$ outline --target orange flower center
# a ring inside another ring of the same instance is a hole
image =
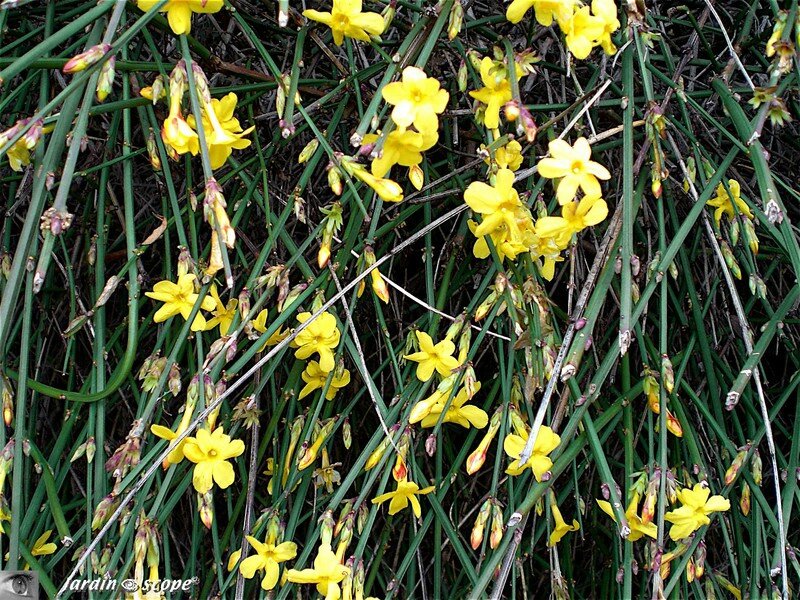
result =
[[[217,457],[218,453],[217,450],[213,449],[211,449],[210,451],[209,449],[208,456],[212,458],[213,458]]]

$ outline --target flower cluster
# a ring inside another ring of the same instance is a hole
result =
[[[601,165],[591,160],[591,148],[586,138],[579,138],[572,147],[562,140],[555,140],[549,144],[549,156],[540,160],[537,166],[540,175],[546,178],[557,180],[556,196],[562,208],[559,216],[542,215],[535,222],[527,205],[521,201],[519,194],[514,187],[515,175],[511,168],[500,168],[490,178],[490,183],[472,182],[464,193],[465,203],[482,218],[480,223],[469,221],[469,227],[476,239],[472,253],[478,258],[488,258],[493,247],[501,261],[507,258],[513,260],[526,251],[538,263],[542,276],[548,280],[552,279],[560,253],[572,242],[573,236],[588,227],[602,222],[608,214],[607,203],[602,199],[599,179],[610,179],[610,173]],[[515,166],[514,148],[510,143],[505,145],[500,159],[509,167]],[[585,194],[578,202],[574,199],[580,188]]]
[[[619,29],[618,9],[614,0],[592,0],[591,6],[583,4],[580,0],[513,0],[506,10],[506,18],[513,23],[519,23],[530,9],[534,8],[536,21],[547,28],[555,22],[564,34],[567,47],[576,58],[581,60],[587,58],[594,47],[601,46],[606,54],[613,55],[616,51],[611,35]]]
[[[646,473],[641,473],[629,490],[630,501],[622,514],[629,530],[626,541],[635,542],[644,538],[657,539],[658,529],[654,521],[657,499],[663,484],[667,502],[672,506],[680,501],[680,506],[672,510],[668,510],[663,516],[666,521],[672,524],[669,531],[669,538],[678,543],[676,549],[664,553],[660,560],[654,560],[646,568],[660,569],[663,579],[668,576],[670,562],[684,553],[688,547],[687,539],[696,531],[702,527],[710,524],[709,515],[715,512],[723,512],[730,509],[730,501],[718,495],[711,496],[708,486],[704,482],[696,483],[693,487],[680,489],[671,470],[666,472],[666,482],[662,481],[662,472],[657,466],[649,479]],[[690,580],[699,578],[703,575],[704,549],[701,541],[701,547],[687,565],[687,576]],[[597,506],[617,524],[617,515],[608,499],[596,499]],[[730,480],[726,479],[726,483],[731,483],[735,477],[735,472]],[[609,497],[608,488],[605,488],[605,498]],[[643,493],[645,498],[641,504],[641,513],[639,507]]]
[[[202,133],[205,139],[211,168],[217,169],[223,166],[234,149],[245,149],[252,143],[246,137],[254,128],[243,129],[234,114],[238,99],[235,93],[231,92],[221,99],[212,98],[205,75],[198,65],[192,64],[192,70],[197,96],[200,103]],[[181,59],[171,73],[169,83],[169,113],[163,123],[161,133],[162,139],[171,157],[175,159],[180,155],[190,153],[194,156],[200,152],[199,127],[193,114],[184,119],[182,106],[188,82],[185,62]]]

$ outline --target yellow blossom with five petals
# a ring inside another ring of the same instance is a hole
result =
[[[220,298],[216,285],[212,284],[210,290],[210,294],[214,301],[215,307],[212,311],[213,317],[207,321],[206,330],[212,330],[214,327],[219,326],[219,332],[221,336],[227,335],[229,331],[237,311],[238,300],[234,298],[230,299],[225,305]]]
[[[420,351],[404,356],[406,360],[417,362],[416,376],[421,381],[426,382],[433,376],[434,370],[444,377],[449,376],[453,370],[459,366],[459,360],[453,356],[455,345],[449,338],[434,344],[431,336],[424,332],[419,330],[415,332],[420,347]]]
[[[522,231],[518,220],[521,204],[518,193],[513,186],[515,177],[513,171],[506,169],[501,169],[497,172],[494,185],[489,185],[483,182],[472,182],[464,192],[464,199],[467,205],[475,212],[483,216],[483,219],[473,232],[476,237],[488,235],[503,227],[507,230],[509,239],[516,242],[520,242],[522,238]]]
[[[401,81],[393,82],[384,86],[382,90],[383,99],[394,107],[391,114],[391,118],[402,131],[413,124],[417,131],[430,136],[438,130],[438,114],[444,112],[449,99],[449,94],[446,90],[442,89],[438,80],[427,76],[423,70],[410,65],[403,70]]]
[[[183,450],[184,455],[187,459],[195,464],[193,475],[193,484],[196,491],[203,494],[211,490],[215,482],[222,490],[228,487],[235,481],[234,467],[227,461],[242,454],[245,448],[243,440],[231,440],[230,436],[226,435],[222,427],[217,427],[212,434],[206,429],[198,430],[195,437],[186,438]]]
[[[372,160],[371,171],[374,176],[381,178],[387,175],[393,166],[398,164],[405,167],[411,167],[422,162],[422,152],[431,148],[438,140],[438,134],[435,130],[431,132],[421,133],[407,129],[405,130],[394,130],[387,134],[380,156]],[[367,134],[363,140],[363,145],[375,143],[379,137],[377,134]]]
[[[603,19],[591,14],[589,6],[582,6],[573,13],[572,17],[563,23],[559,24],[565,36],[566,45],[575,58],[581,60],[587,58],[598,41],[605,34],[605,24]]]
[[[155,284],[152,292],[146,292],[145,295],[164,304],[154,315],[154,322],[159,323],[179,314],[185,319],[188,319],[199,296],[195,291],[194,285],[195,275],[187,273],[179,277],[177,283],[166,281],[161,281]],[[206,319],[199,311],[191,325],[191,331],[203,331],[206,327]],[[204,296],[200,306],[204,310],[212,310],[216,307],[213,298],[209,296]]]
[[[474,405],[466,405],[469,399],[466,387],[462,388],[455,396],[442,419],[443,423],[454,423],[466,428],[474,427],[481,430],[488,425],[488,415],[484,410]],[[442,391],[438,390],[428,398],[417,403],[409,417],[409,423],[413,424],[421,421],[421,427],[428,428],[436,426],[450,396],[452,392],[452,388]],[[480,382],[476,382],[474,388],[475,392],[479,391],[481,386]]]
[[[281,543],[276,545],[273,541],[268,540],[262,543],[257,539],[249,535],[245,537],[252,547],[255,553],[242,561],[239,567],[242,576],[247,579],[253,578],[258,571],[264,570],[264,574],[261,584],[263,590],[273,590],[278,582],[280,574],[279,563],[295,558],[297,551],[297,545],[290,541]]]
[[[501,107],[512,98],[511,86],[507,70],[501,69],[491,57],[483,57],[480,66],[480,74],[484,87],[474,91],[470,91],[469,95],[485,105],[484,118],[484,125],[490,129],[497,129],[499,125],[499,115]],[[522,77],[523,73],[515,64],[514,69],[518,80]]]
[[[261,333],[266,333],[267,327],[268,309],[262,309],[255,319],[251,321],[252,328]],[[288,336],[288,331],[279,328],[264,342],[259,351],[263,351],[268,346],[276,345]]]
[[[710,523],[708,515],[714,512],[726,511],[730,509],[730,501],[719,494],[710,497],[710,489],[702,483],[697,483],[691,488],[686,488],[677,491],[677,496],[683,506],[675,510],[667,512],[664,516],[665,520],[673,524],[669,532],[670,538],[674,541],[682,540],[701,527]]]
[[[344,37],[347,37],[366,42],[370,42],[370,36],[377,36],[383,33],[384,27],[384,20],[380,14],[372,12],[362,12],[362,0],[333,0],[331,11],[325,12],[310,9],[303,11],[303,15],[307,18],[324,24],[331,28],[334,41],[337,45],[342,45]]]
[[[397,481],[397,487],[395,491],[382,494],[372,499],[372,504],[380,504],[390,499],[389,515],[393,515],[407,508],[410,502],[413,513],[417,518],[421,518],[421,507],[416,495],[426,495],[435,490],[435,486],[430,486],[420,489],[416,482],[405,480]]]
[[[510,434],[505,438],[503,446],[507,455],[514,459],[507,467],[506,473],[513,476],[521,475],[526,468],[531,468],[537,481],[541,482],[543,477],[551,468],[553,464],[548,455],[559,446],[561,439],[549,426],[541,426],[538,433],[531,455],[525,464],[520,464],[519,458],[527,442],[530,433],[525,431],[525,435]]]
[[[338,600],[341,596],[340,582],[351,573],[349,567],[342,565],[329,544],[320,544],[312,567],[301,570],[291,569],[286,573],[286,578],[289,582],[309,584],[316,584],[317,591],[328,600]]]
[[[707,201],[707,205],[715,207],[714,218],[717,225],[719,227],[723,214],[730,221],[734,220],[737,212],[752,220],[754,216],[748,205],[741,197],[741,187],[738,181],[729,178],[728,185],[730,192],[729,194],[721,182],[716,189],[716,196]],[[733,208],[735,203],[736,209]]]
[[[233,116],[238,100],[236,93],[230,92],[221,99],[212,99],[210,105],[204,105],[202,112],[202,120],[203,130],[208,147],[211,169],[217,169],[223,166],[234,149],[243,149],[251,146],[251,141],[243,137],[253,131],[254,125],[244,131],[238,120]],[[187,122],[192,128],[196,129],[196,122],[193,115],[188,115]]]
[[[562,206],[561,216],[545,216],[538,219],[535,226],[536,235],[542,238],[552,238],[561,247],[567,246],[573,234],[577,233],[588,227],[602,222],[608,216],[608,208],[606,202],[600,197],[585,196],[578,202],[571,202]]]
[[[297,349],[294,355],[299,359],[305,360],[315,353],[319,354],[319,365],[321,370],[326,373],[330,372],[335,366],[333,350],[338,346],[340,339],[340,334],[335,317],[331,313],[325,312],[321,314],[296,336],[292,343]],[[301,323],[306,323],[313,313],[304,312],[297,315],[297,320]]]
[[[549,179],[560,179],[557,190],[557,198],[559,203],[563,205],[571,201],[575,198],[578,188],[582,189],[587,196],[602,196],[602,191],[598,179],[607,180],[611,178],[610,172],[600,164],[591,160],[591,147],[587,139],[580,136],[572,146],[564,140],[557,139],[550,142],[548,147],[550,156],[540,160],[537,165],[539,175]]]
[[[318,362],[312,360],[307,363],[306,367],[301,376],[306,383],[299,395],[297,399],[301,400],[316,390],[323,388],[328,377],[329,373],[322,370]],[[326,394],[326,399],[331,400],[335,397],[338,391],[349,384],[351,378],[349,370],[344,369],[339,377],[334,373]]]
[[[618,18],[618,9],[614,0],[592,0],[591,8],[593,14],[601,20],[603,24],[603,31],[597,41],[607,55],[614,55],[617,49],[612,40],[611,35],[620,28],[620,22]]]

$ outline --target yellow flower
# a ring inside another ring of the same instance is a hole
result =
[[[524,435],[510,434],[505,438],[503,446],[507,455],[514,459],[506,469],[506,473],[513,476],[521,475],[526,468],[531,468],[537,481],[542,481],[542,476],[550,470],[553,464],[548,455],[557,448],[561,441],[559,436],[548,426],[541,426],[536,439],[531,456],[525,464],[520,464],[519,459],[528,439],[529,431]]]
[[[219,296],[216,285],[211,284],[210,293],[215,303],[215,307],[212,311],[213,317],[207,321],[206,330],[211,330],[219,324],[219,331],[221,336],[227,335],[237,311],[238,300],[234,298],[229,300],[227,305],[223,304]]]
[[[597,41],[605,34],[606,26],[602,18],[590,14],[590,6],[582,6],[575,11],[570,19],[559,24],[566,37],[566,43],[569,50],[577,59],[582,60],[588,57]]]
[[[424,134],[411,130],[394,130],[387,134],[380,156],[371,162],[371,171],[374,176],[381,178],[388,174],[393,166],[397,164],[407,167],[411,167],[422,162],[422,152],[431,148],[438,140],[438,134],[435,130]],[[364,136],[363,144],[371,144],[376,142],[379,136],[375,134],[368,134]]]
[[[573,234],[577,233],[588,227],[602,222],[608,216],[608,208],[606,202],[600,197],[585,196],[580,202],[570,202],[562,207],[562,213],[561,217],[551,216],[540,217],[537,221],[535,228],[536,234],[543,238],[552,238],[559,246],[564,247],[568,244]]]
[[[522,148],[520,143],[515,140],[511,140],[505,145],[499,148],[495,152],[495,161],[500,169],[508,169],[515,172],[521,166],[523,159],[521,151]]]
[[[416,375],[419,380],[425,382],[430,379],[435,371],[444,377],[451,375],[451,371],[459,366],[458,360],[452,356],[455,350],[455,345],[449,338],[434,344],[432,338],[426,333],[419,330],[415,332],[420,347],[420,351],[404,356],[404,358],[418,363]]]
[[[350,574],[350,569],[340,563],[330,544],[321,544],[318,549],[313,568],[309,568],[301,570],[289,569],[286,575],[287,581],[295,583],[316,584],[317,591],[328,600],[338,600],[341,596],[341,590],[339,583]]]
[[[555,501],[551,499],[551,511],[555,524],[555,525],[549,537],[548,544],[549,547],[553,547],[569,532],[578,531],[580,528],[578,521],[573,519],[572,525],[568,525],[564,520],[562,515]]]
[[[163,425],[156,424],[152,424],[150,430],[156,436],[171,442],[184,432],[187,428],[193,416],[195,405],[195,401],[187,400],[187,404],[180,422],[174,432]],[[171,465],[180,463],[185,456],[183,451],[187,437],[174,448],[170,452],[164,460],[162,464],[164,469]]]
[[[251,323],[252,327],[257,331],[261,333],[265,333],[267,329],[266,321],[268,317],[268,309],[263,309]],[[258,351],[262,351],[268,346],[276,345],[288,336],[288,332],[280,328],[271,335],[261,347]]]
[[[390,179],[377,177],[368,171],[364,166],[357,163],[348,157],[342,157],[340,161],[341,166],[350,174],[371,187],[383,201],[392,202],[398,202],[402,201],[404,197],[402,187],[396,182]],[[336,172],[333,168],[330,173]]]
[[[212,434],[206,429],[198,430],[196,437],[187,437],[183,450],[185,457],[190,461],[195,463],[193,478],[193,483],[197,492],[203,494],[211,490],[214,482],[222,489],[229,487],[234,481],[235,477],[233,466],[227,460],[243,454],[245,447],[242,440],[233,440],[225,434],[222,427],[217,427]]]
[[[507,70],[500,68],[492,58],[484,57],[481,62],[480,73],[484,87],[478,90],[468,92],[471,97],[486,105],[484,116],[484,125],[491,130],[499,127],[499,115],[501,107],[512,98],[511,86],[508,76]],[[523,73],[514,64],[515,74],[519,80]]]
[[[536,260],[540,274],[549,282],[554,278],[555,264],[564,260],[560,253],[563,248],[557,244],[555,238],[534,235],[534,240],[530,247],[530,251],[532,259]],[[539,264],[539,259],[542,259]]]
[[[52,554],[56,552],[57,548],[56,544],[48,541],[53,532],[52,530],[47,530],[35,541],[33,546],[30,550],[31,556],[43,556]]]
[[[333,0],[331,12],[322,12],[315,10],[306,10],[302,13],[306,18],[320,22],[330,27],[333,35],[334,42],[338,45],[342,44],[344,37],[348,37],[358,40],[369,42],[371,36],[377,36],[384,32],[384,20],[380,14],[371,12],[362,12],[362,0]]]
[[[325,486],[327,493],[332,494],[334,490],[334,485],[338,485],[341,481],[341,474],[334,468],[340,463],[331,464],[327,450],[322,447],[321,454],[321,467],[314,470],[314,479],[316,487]]]
[[[636,541],[646,536],[656,540],[657,534],[657,528],[656,524],[652,522],[644,523],[641,517],[637,514],[637,510],[639,499],[639,494],[635,492],[625,512],[625,516],[631,531],[627,539],[632,542]],[[611,517],[616,524],[616,517],[610,503],[606,501],[597,499],[596,501],[601,510]]]
[[[328,376],[328,372],[324,372],[317,361],[308,361],[307,366],[301,376],[306,384],[299,394],[298,399],[303,399],[314,391],[323,388]],[[339,390],[350,383],[350,371],[345,368],[339,377],[334,374],[326,394],[326,399],[331,400],[335,397]]]
[[[30,165],[30,151],[25,142],[24,138],[20,138],[7,152],[7,156],[10,168],[15,171],[18,172],[22,171],[23,167]]]
[[[424,71],[416,67],[411,66],[404,68],[401,81],[389,83],[382,90],[383,99],[389,104],[394,106],[391,115],[392,119],[402,131],[413,124],[419,132],[429,136],[438,130],[438,114],[444,112],[450,96],[446,90],[441,89],[439,81],[426,75]]]
[[[610,36],[621,27],[618,18],[618,8],[613,0],[592,0],[591,8],[594,15],[601,19],[604,28],[603,33],[599,36],[598,41],[606,54],[613,55],[618,51]]]
[[[754,216],[749,207],[741,198],[741,190],[739,182],[733,179],[729,179],[728,186],[730,190],[730,195],[721,182],[716,189],[716,196],[707,201],[707,205],[715,207],[714,217],[718,228],[723,215],[727,217],[728,221],[734,221],[737,212],[752,220]],[[732,207],[735,202],[736,210]]]
[[[543,26],[549,27],[555,19],[559,24],[568,20],[571,16],[576,0],[514,0],[508,7],[506,13],[506,19],[513,23],[519,23],[530,8],[534,7],[536,20]]]
[[[580,137],[572,147],[564,140],[554,140],[549,143],[549,151],[550,157],[541,159],[537,164],[538,172],[541,176],[550,179],[560,178],[557,190],[557,198],[560,204],[566,204],[574,199],[579,186],[587,196],[601,196],[602,192],[598,179],[607,180],[612,176],[607,169],[598,163],[591,160],[591,146],[585,138]]]
[[[333,349],[338,346],[340,339],[340,333],[337,326],[336,318],[330,313],[324,312],[297,335],[292,344],[299,347],[294,355],[299,359],[305,360],[315,353],[319,354],[319,365],[322,372],[327,373],[335,368]],[[300,323],[305,323],[311,316],[311,312],[303,312],[296,317]]]
[[[405,480],[397,481],[397,487],[395,491],[382,494],[372,499],[372,504],[380,504],[390,499],[389,515],[393,515],[405,509],[410,503],[414,514],[417,518],[421,518],[421,507],[416,495],[425,495],[435,490],[435,486],[431,486],[420,489],[416,483]]]
[[[202,112],[203,130],[205,135],[212,169],[217,169],[223,166],[234,149],[243,149],[251,146],[251,141],[243,138],[253,131],[254,127],[243,130],[238,120],[233,116],[238,100],[235,93],[231,92],[221,99],[212,99],[210,105],[204,105]],[[196,122],[193,115],[189,115],[187,121],[192,128],[196,129]]]
[[[519,254],[528,250],[527,242],[532,241],[533,223],[526,211],[520,210],[517,214],[517,222],[522,233],[522,237],[510,237],[507,227],[503,225],[486,236],[477,237],[473,247],[473,254],[476,258],[484,259],[490,256],[491,252],[487,241],[487,237],[491,239],[501,261],[507,258],[514,260]],[[473,235],[480,225],[472,220],[468,220],[468,226]]]
[[[173,71],[170,78],[170,111],[162,126],[161,136],[165,145],[179,155],[189,153],[196,155],[199,151],[199,140],[197,134],[183,117],[181,110],[181,103],[186,84],[185,77],[181,69],[176,67]]]
[[[194,285],[195,275],[187,273],[179,277],[177,283],[166,281],[161,281],[155,284],[152,292],[146,292],[146,296],[165,304],[154,314],[154,322],[159,323],[179,314],[187,320],[199,296],[195,292]],[[199,311],[191,325],[191,331],[203,331],[206,327],[206,319]],[[209,296],[204,296],[200,306],[204,310],[213,310],[215,306],[214,299]]]
[[[521,205],[518,193],[513,186],[515,177],[513,171],[506,169],[500,169],[496,175],[495,184],[491,186],[481,182],[472,182],[464,192],[464,199],[467,205],[475,212],[483,216],[482,222],[474,229],[473,233],[477,238],[494,233],[499,229],[504,228],[508,237],[512,242],[521,243],[523,236],[519,221]]]
[[[669,531],[670,538],[674,541],[682,540],[701,527],[710,523],[708,515],[714,512],[726,511],[730,509],[730,501],[719,495],[709,497],[710,491],[706,485],[697,482],[692,489],[687,488],[677,491],[678,498],[682,504],[680,508],[666,513],[663,518],[673,524]]]
[[[284,542],[277,545],[268,540],[263,543],[252,536],[245,536],[256,553],[244,559],[240,564],[239,569],[243,577],[247,579],[253,578],[257,571],[263,570],[264,574],[261,585],[263,590],[272,590],[278,583],[280,572],[279,563],[295,558],[298,549],[294,542]]]
[[[488,423],[488,416],[485,411],[475,405],[465,405],[469,399],[466,388],[462,388],[453,399],[442,421],[444,423],[454,423],[466,428],[474,427],[478,429],[484,429]],[[427,399],[417,403],[409,418],[409,423],[413,424],[420,421],[423,428],[433,427],[437,424],[448,399],[452,393],[452,388],[442,391],[438,390]],[[481,386],[480,382],[475,383],[475,392],[479,391]]]
[[[192,13],[215,13],[221,10],[223,6],[223,0],[170,0],[158,11],[162,12],[167,12],[167,17],[171,28],[176,35],[186,34],[190,33]],[[158,0],[138,0],[138,8],[145,12],[149,10],[158,3]]]

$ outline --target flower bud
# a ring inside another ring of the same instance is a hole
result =
[[[408,174],[409,179],[412,184],[417,191],[421,190],[424,184],[424,173],[419,165],[413,165],[409,167]]]
[[[661,359],[661,381],[667,393],[671,394],[674,388],[674,373],[673,366],[669,358],[666,354],[662,354]]]
[[[111,44],[102,43],[92,47],[68,60],[66,64],[61,68],[64,73],[72,74],[83,70],[96,63],[104,57],[111,49]]]
[[[100,529],[107,521],[119,505],[120,500],[113,492],[101,500],[101,501],[96,508],[93,517],[91,525],[92,532],[93,531]]]
[[[396,0],[391,0],[383,10],[381,14],[383,18],[383,30],[384,32],[388,30],[396,14]]]
[[[330,545],[332,540],[334,527],[335,527],[335,521],[332,512],[329,508],[321,516],[318,521],[320,528],[320,539],[321,543]]]
[[[742,492],[740,498],[740,510],[744,516],[748,516],[750,511],[751,505],[751,499],[750,488],[746,481],[742,481]]]
[[[14,396],[13,389],[9,380],[6,376],[0,374],[0,396],[2,396],[2,401],[3,419],[6,426],[10,427],[13,421],[14,415],[13,398]],[[0,496],[2,493],[2,487],[0,487]]]
[[[460,92],[465,92],[467,88],[468,82],[468,71],[466,66],[466,62],[462,59],[460,63],[459,68],[457,74],[457,85]]]
[[[753,479],[755,484],[760,487],[762,483],[763,476],[762,469],[762,462],[759,451],[755,449],[751,459],[751,471]]]
[[[116,57],[112,55],[102,66],[99,75],[96,90],[96,94],[98,102],[103,103],[112,90],[115,74],[115,69]]]
[[[495,550],[499,545],[504,533],[504,527],[503,512],[499,504],[495,502],[493,508],[493,514],[490,533],[490,547]]]
[[[499,406],[493,414],[490,421],[488,429],[479,445],[469,456],[466,461],[467,469],[467,473],[471,475],[475,473],[482,467],[485,462],[488,448],[499,430],[501,423],[503,408]]]
[[[724,260],[734,277],[741,280],[741,269],[734,255],[726,241],[722,240],[721,239],[720,244]]]
[[[427,456],[432,457],[436,453],[437,445],[437,439],[436,434],[432,433],[426,438],[425,445],[425,449]]]
[[[755,230],[754,224],[751,220],[744,218],[746,219],[742,219],[744,236],[751,251],[754,256],[758,254],[759,246],[759,240]]]
[[[343,190],[343,186],[341,176],[337,167],[331,165],[327,172],[327,179],[329,187],[335,195],[340,196]]]
[[[448,39],[452,41],[460,33],[463,23],[464,11],[461,0],[455,0],[451,8],[448,24]]]
[[[213,490],[203,494],[198,494],[198,511],[200,514],[201,521],[207,529],[211,529],[213,522],[214,515],[213,504]]]
[[[725,484],[730,485],[737,478],[739,471],[743,465],[751,446],[748,444],[738,449],[733,461],[727,470],[725,476]]]
[[[483,540],[484,532],[487,523],[492,513],[492,503],[491,498],[485,501],[481,507],[471,532],[470,542],[473,550],[477,550],[480,546]]]
[[[345,449],[349,450],[352,444],[352,439],[351,426],[349,418],[350,417],[346,417],[343,424],[342,431],[343,442]]]
[[[314,138],[307,143],[301,151],[298,157],[298,163],[303,164],[309,161],[319,147],[319,143],[318,139]]]
[[[391,443],[391,439],[387,437],[382,440],[370,455],[364,466],[364,470],[368,471],[375,467],[381,460],[386,450]],[[390,435],[392,435],[398,431],[400,427],[398,423],[389,428]]]

